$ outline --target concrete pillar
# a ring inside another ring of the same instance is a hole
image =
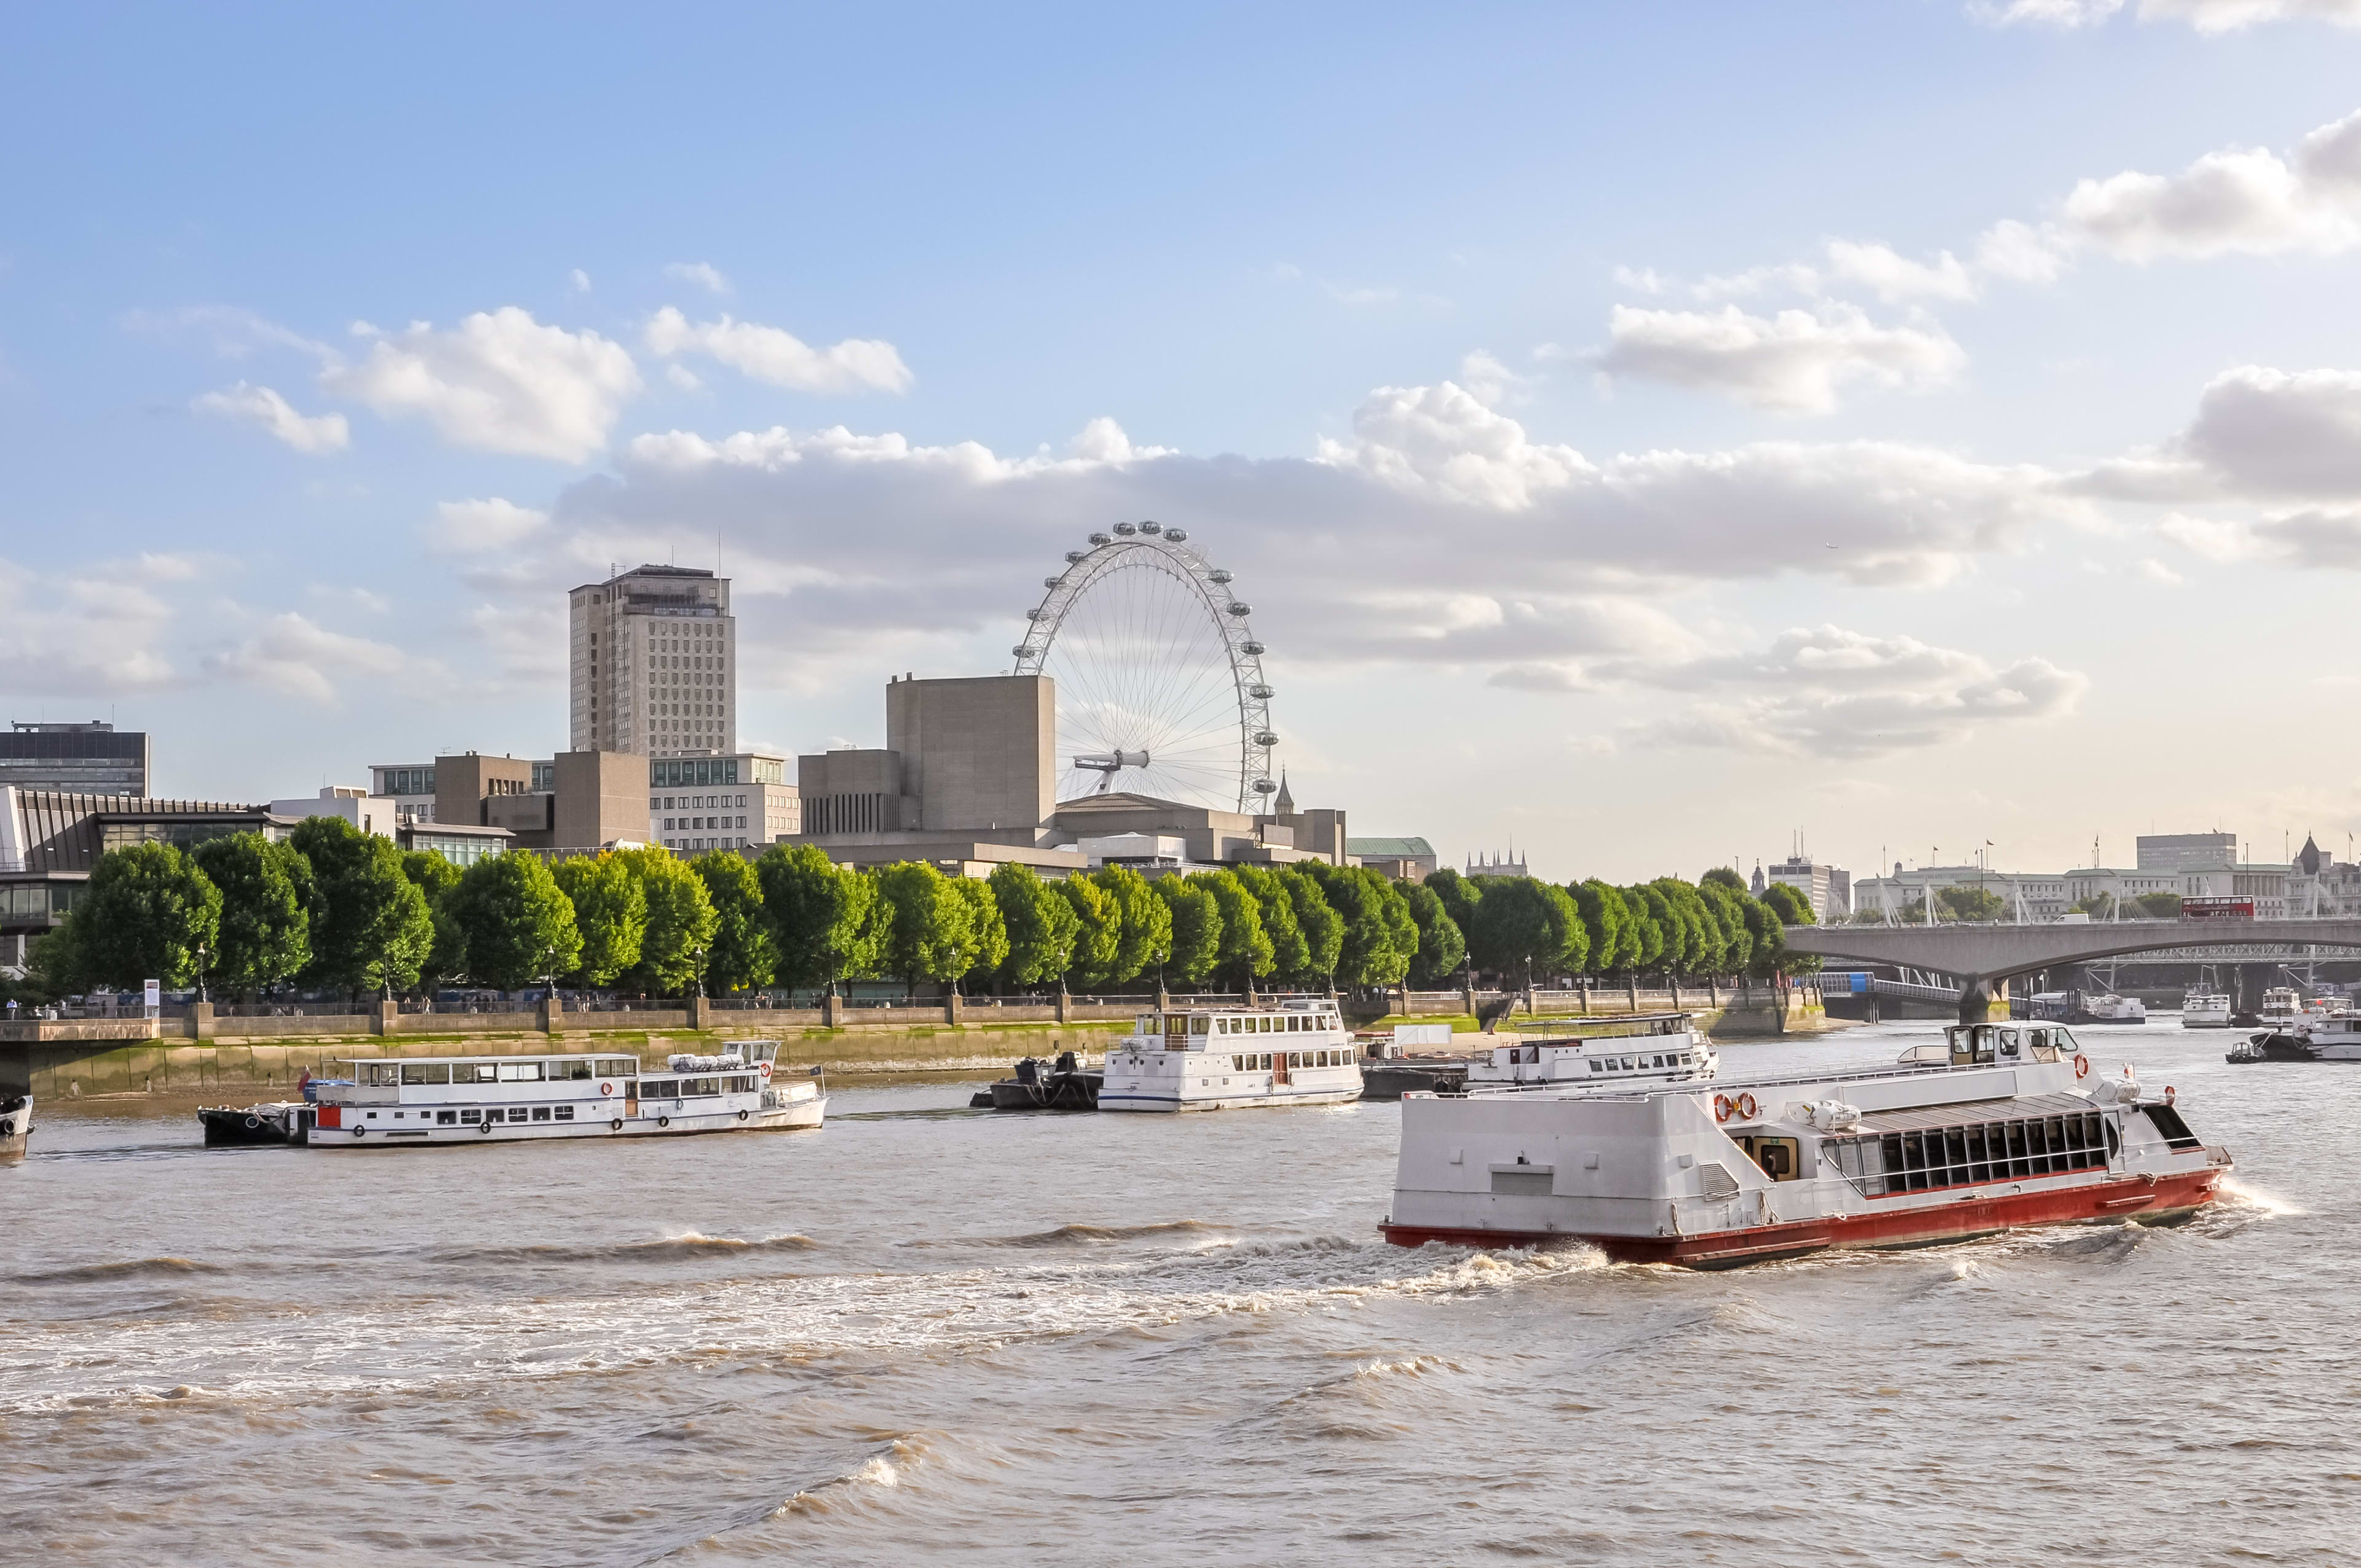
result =
[[[394,1035],[399,1029],[399,1003],[390,1000],[380,1000],[374,1005],[371,1032],[381,1036]],[[544,1028],[549,1026],[544,1016]]]
[[[1720,1005],[1718,979],[1708,976],[1709,1006],[1717,1007]]]
[[[1057,994],[1055,1003],[1056,1021],[1062,1025],[1070,1021],[1070,995],[1061,988]]]
[[[1464,1012],[1472,1017],[1476,1013],[1477,1008],[1476,993],[1471,981],[1463,988]]]
[[[1159,983],[1159,988],[1156,995],[1156,1007],[1160,1012],[1170,1010],[1170,993]]]
[[[687,1004],[688,1026],[693,1030],[701,1032],[708,1030],[712,1025],[712,1011],[711,999],[700,994],[690,997]]]
[[[188,1014],[188,1029],[190,1037],[200,1040],[212,1038],[214,1032],[214,1009],[208,1001],[191,1004]]]
[[[1629,1011],[1635,1014],[1639,1011],[1638,1003],[1636,972],[1627,978],[1627,989]]]
[[[1671,999],[1671,1008],[1677,1012],[1681,1005],[1680,986],[1676,976],[1667,973],[1667,979]]]
[[[946,1025],[957,1025],[961,1022],[964,1001],[963,997],[954,989],[946,995],[944,1005]]]
[[[844,1002],[842,998],[831,993],[821,998],[822,1023],[824,1027],[833,1028],[841,1026],[843,1022]],[[1062,1018],[1063,999],[1061,994],[1060,1003]]]
[[[1579,1006],[1581,1014],[1587,1015],[1590,1011],[1590,992],[1587,977],[1577,977],[1577,988],[1580,999]]]

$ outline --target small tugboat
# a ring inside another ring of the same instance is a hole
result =
[[[1405,1096],[1394,1202],[1380,1233],[1400,1245],[1525,1246],[1582,1240],[1617,1261],[1722,1267],[1828,1250],[1916,1247],[2033,1225],[2126,1220],[2148,1223],[2185,1220],[2210,1201],[2233,1163],[2226,1148],[2204,1146],[2181,1118],[2173,1088],[2150,1095],[2131,1073],[2091,1081],[2092,1065],[2067,1028],[2038,1024],[1952,1025],[1941,1044],[1914,1049],[1894,1065],[1688,1083],[1632,1083],[1619,1091],[1543,1084]]]
[[[29,1093],[0,1102],[0,1159],[22,1158],[27,1152],[33,1117],[33,1101]]]
[[[303,1102],[259,1102],[242,1109],[234,1107],[200,1107],[197,1112],[206,1146],[280,1146],[306,1144],[316,1113],[313,1104]]]
[[[1104,1075],[1088,1069],[1086,1060],[1072,1050],[1064,1050],[1052,1060],[1029,1057],[1016,1062],[1012,1078],[997,1081],[971,1099],[972,1107],[1008,1110],[1096,1111]]]
[[[674,1054],[661,1071],[644,1070],[637,1058],[599,1056],[417,1058],[355,1061],[353,1081],[313,1081],[318,1111],[308,1144],[313,1150],[593,1136],[638,1136],[818,1127],[828,1103],[816,1079],[774,1080],[777,1041],[725,1041],[719,1055]]]
[[[2231,1000],[2229,995],[2200,986],[2188,992],[2183,998],[2180,1018],[2183,1028],[2225,1028],[2231,1026]]]
[[[1098,1102],[1102,1111],[1163,1113],[1274,1106],[1327,1105],[1358,1100],[1364,1085],[1357,1056],[1333,999],[1312,998],[1267,1008],[1183,1008],[1137,1014],[1134,1033],[1109,1049]]]

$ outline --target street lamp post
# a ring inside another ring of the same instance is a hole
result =
[[[194,947],[197,962],[198,994],[197,999],[200,1003],[207,1002],[205,981],[207,952],[207,945],[201,942]]]

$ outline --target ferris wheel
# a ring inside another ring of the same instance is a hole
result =
[[[1046,597],[1029,613],[1026,639],[1013,649],[1017,674],[1047,674],[1057,682],[1058,751],[1066,763],[1058,792],[1061,800],[1123,789],[1186,803],[1250,813],[1267,809],[1266,798],[1277,792],[1270,756],[1279,739],[1270,726],[1270,687],[1260,664],[1266,650],[1250,629],[1251,606],[1236,595],[1230,572],[1213,566],[1189,544],[1186,531],[1144,521],[1090,534],[1088,549],[1067,552],[1065,571],[1045,579]]]

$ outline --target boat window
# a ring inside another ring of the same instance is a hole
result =
[[[726,1086],[730,1092],[753,1092],[759,1088],[759,1079],[754,1075],[746,1075],[730,1078]]]
[[[537,1060],[503,1062],[498,1064],[498,1082],[538,1081],[543,1080],[543,1064]]]
[[[1273,1069],[1273,1058],[1270,1054],[1265,1053],[1258,1056],[1258,1070],[1268,1071]]]
[[[601,1058],[597,1062],[598,1076],[604,1078],[620,1078],[636,1077],[640,1064],[633,1058]]]
[[[379,1086],[399,1085],[399,1064],[372,1062],[360,1064],[359,1081],[366,1086]]]
[[[722,1092],[719,1078],[697,1078],[682,1080],[679,1093],[681,1098],[709,1096],[717,1096]]]
[[[672,1080],[645,1080],[640,1083],[640,1091],[643,1097],[651,1099],[665,1099],[676,1097],[677,1082]]]
[[[547,1077],[552,1080],[587,1080],[592,1077],[591,1062],[579,1058],[562,1061],[554,1061],[547,1064]]]
[[[1598,1058],[1591,1058],[1589,1062],[1589,1069],[1595,1073],[1604,1070],[1604,1062]]]
[[[551,1111],[549,1107],[534,1107],[533,1111],[533,1120],[539,1122],[550,1120]]]
[[[476,1082],[486,1083],[496,1081],[498,1077],[498,1064],[489,1062],[454,1063],[453,1071],[454,1081],[459,1083]]]
[[[463,1124],[475,1124],[482,1119],[482,1113],[478,1110],[469,1109],[459,1112],[459,1121]]]
[[[575,1116],[575,1108],[570,1105],[564,1105],[555,1108],[554,1114],[555,1120],[564,1121],[572,1121]]]
[[[435,1120],[438,1124],[456,1124],[458,1115],[454,1112],[445,1110],[435,1113]]]

